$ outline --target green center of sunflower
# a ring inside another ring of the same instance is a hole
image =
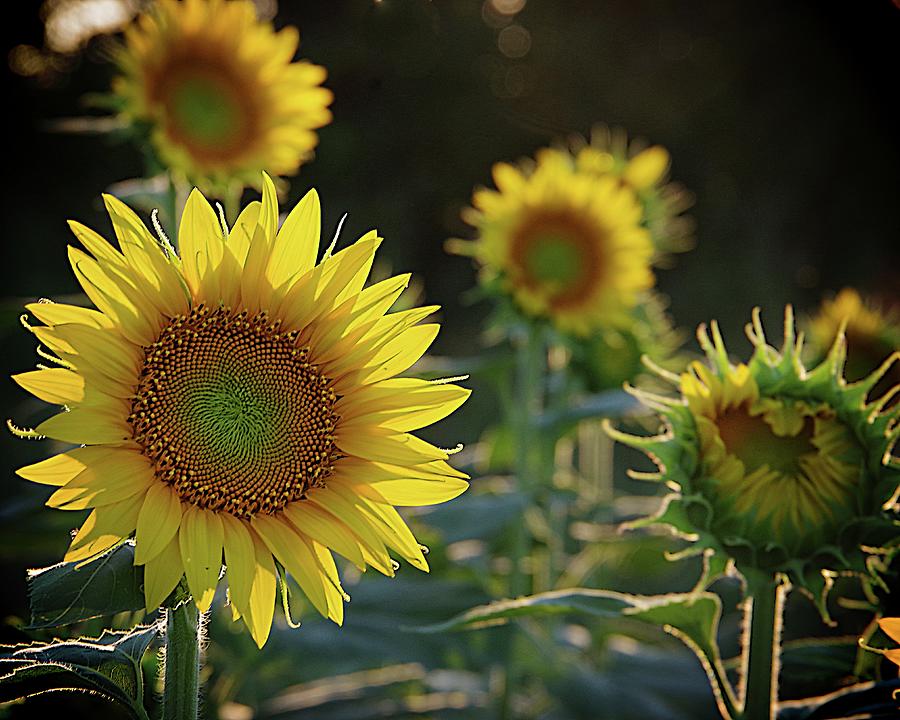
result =
[[[145,348],[145,358],[129,419],[134,439],[155,465],[158,478],[173,487],[183,500],[207,509],[224,511],[238,517],[277,512],[290,502],[304,498],[310,488],[323,486],[339,454],[333,440],[338,417],[333,409],[337,398],[329,382],[308,359],[308,348],[298,345],[298,332],[283,332],[278,321],[270,321],[266,314],[233,313],[229,308],[208,309],[201,304],[188,314],[174,318],[152,345]]]
[[[529,275],[539,282],[560,285],[567,285],[575,281],[582,271],[582,262],[581,253],[568,237],[558,234],[544,234],[534,239],[525,256],[524,263]]]
[[[205,74],[188,74],[179,78],[170,85],[168,96],[168,110],[172,124],[176,127],[181,135],[189,138],[196,144],[206,148],[214,148],[223,144],[231,144],[241,132],[244,121],[243,111],[233,89],[219,79]]]
[[[514,272],[524,285],[547,296],[552,304],[561,306],[577,302],[590,292],[598,279],[601,269],[599,258],[600,247],[595,237],[597,231],[586,224],[585,220],[569,210],[543,210],[525,219],[512,235],[511,254]]]

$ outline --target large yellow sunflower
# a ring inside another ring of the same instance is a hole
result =
[[[121,99],[126,119],[149,124],[152,143],[162,162],[201,186],[219,189],[232,182],[257,186],[262,169],[281,175],[293,175],[318,142],[315,130],[330,122],[331,91],[319,86],[326,77],[324,68],[305,62],[292,62],[300,39],[295,27],[287,27],[276,33],[270,23],[258,21],[254,4],[248,0],[160,0],[125,31],[125,45],[118,57],[122,75],[115,79],[113,89]]]
[[[497,279],[525,314],[549,318],[559,329],[587,336],[595,327],[625,321],[628,311],[639,302],[641,292],[653,286],[654,277],[649,265],[654,251],[647,229],[640,227],[641,209],[632,190],[611,176],[598,177],[578,171],[557,152],[539,153],[534,167],[517,167],[499,162],[492,172],[498,190],[480,189],[473,195],[473,205],[463,217],[478,230],[478,240],[467,246],[458,244],[454,247],[473,256],[482,266],[487,283]]]
[[[386,314],[410,278],[395,276],[363,289],[380,239],[373,230],[339,253],[328,251],[317,265],[321,211],[317,194],[311,190],[277,229],[278,211],[272,180],[264,176],[262,201],[249,204],[228,232],[199,190],[190,194],[179,227],[180,258],[160,244],[131,210],[113,197],[105,197],[121,252],[85,226],[72,221],[73,232],[90,254],[71,247],[68,255],[79,282],[97,310],[41,301],[26,307],[42,324],[30,329],[58,358],[59,366],[16,375],[17,382],[40,399],[67,407],[38,426],[34,433],[81,446],[17,471],[25,479],[57,487],[47,505],[69,510],[93,509],[65,555],[68,561],[88,560],[134,534],[136,564],[144,565],[147,608],[159,606],[184,575],[199,609],[209,609],[225,556],[231,602],[260,646],[266,641],[272,621],[276,583],[276,560],[295,578],[316,610],[341,624],[345,599],[331,550],[363,569],[369,565],[390,576],[395,572],[389,548],[419,569],[428,570],[422,550],[393,505],[433,504],[453,498],[467,487],[465,476],[446,463],[449,453],[410,434],[443,418],[464,403],[470,391],[451,383],[396,377],[420,358],[437,334],[437,324],[417,324],[437,308],[423,307]]]

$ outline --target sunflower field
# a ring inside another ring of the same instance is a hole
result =
[[[0,507],[0,720],[35,718],[163,720],[831,720],[900,718],[900,142],[896,88],[900,6],[897,0],[762,2],[463,0],[45,0],[6,7],[8,132],[4,211],[4,466]]]

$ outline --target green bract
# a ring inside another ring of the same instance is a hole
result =
[[[843,332],[839,332],[825,361],[807,371],[800,358],[804,338],[795,335],[792,309],[786,308],[784,341],[780,350],[768,345],[757,309],[746,331],[755,349],[748,363],[731,364],[716,323],[699,329],[698,337],[709,363],[694,362],[681,376],[657,369],[657,373],[677,387],[679,395],[671,398],[633,389],[634,395],[659,412],[665,429],[654,437],[637,437],[606,427],[611,436],[646,453],[660,469],[656,474],[634,473],[639,478],[665,482],[672,490],[656,515],[630,523],[634,527],[664,523],[693,544],[683,555],[707,553],[714,559],[713,568],[722,570],[731,559],[744,575],[785,573],[792,583],[812,595],[826,620],[825,596],[834,572],[849,572],[877,579],[878,569],[900,544],[897,501],[900,484],[900,461],[891,454],[900,433],[900,406],[887,407],[898,386],[875,399],[869,393],[900,356],[897,351],[869,376],[850,384],[842,377],[847,348]]]

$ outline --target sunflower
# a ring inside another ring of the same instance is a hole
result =
[[[148,126],[152,145],[162,163],[199,185],[220,190],[234,184],[257,186],[263,168],[279,175],[293,175],[318,142],[314,130],[330,123],[331,92],[320,86],[326,75],[324,68],[305,62],[292,62],[300,38],[294,26],[275,32],[270,24],[257,20],[254,3],[249,0],[160,0],[125,31],[125,45],[117,55],[121,75],[114,80],[113,91],[118,96],[124,117],[138,126]]]
[[[629,140],[624,130],[598,126],[592,132],[589,142],[579,136],[572,138],[567,147],[556,151],[569,159],[579,172],[602,176],[611,175],[633,190],[642,208],[642,223],[651,234],[657,253],[657,261],[662,262],[669,253],[686,251],[692,247],[694,226],[692,219],[683,214],[693,203],[692,195],[680,185],[668,180],[671,161],[670,153],[660,145],[648,146],[640,140]]]
[[[900,347],[900,315],[896,308],[883,308],[863,299],[857,291],[851,288],[844,288],[833,298],[824,300],[816,314],[808,322],[808,333],[812,350],[820,357],[826,353],[831,339],[843,326],[847,341],[847,352],[846,375],[851,380],[862,378],[883,362],[894,351]],[[900,383],[900,368],[895,367],[892,380]]]
[[[645,451],[657,465],[660,472],[640,477],[664,482],[675,491],[667,497],[659,514],[633,525],[666,524],[694,543],[688,553],[713,550],[721,560],[733,559],[741,572],[757,570],[788,574],[792,583],[815,595],[824,614],[824,595],[831,572],[846,571],[864,576],[874,570],[874,557],[894,552],[898,544],[896,502],[900,486],[900,463],[891,453],[900,432],[900,407],[886,407],[897,386],[877,400],[867,400],[868,393],[900,357],[898,352],[865,378],[848,385],[842,375],[846,349],[844,337],[838,334],[825,361],[809,371],[801,363],[802,340],[795,337],[793,315],[787,308],[783,349],[777,350],[767,343],[757,310],[747,333],[756,350],[748,363],[731,364],[717,326],[712,324],[712,339],[704,326],[697,335],[710,363],[695,362],[682,375],[664,374],[681,392],[673,398],[635,390],[636,395],[661,413],[666,430],[656,437],[638,437],[607,429],[619,441]]]
[[[32,433],[80,446],[18,471],[25,479],[58,487],[46,503],[53,508],[92,511],[72,541],[66,561],[85,561],[134,535],[136,564],[144,566],[146,608],[157,608],[184,576],[199,609],[209,609],[224,559],[231,603],[261,647],[270,630],[279,567],[292,574],[317,611],[341,624],[345,599],[332,554],[334,550],[361,569],[370,566],[391,577],[395,571],[389,548],[420,570],[428,570],[423,552],[394,506],[432,504],[449,500],[466,490],[466,476],[447,464],[448,453],[411,433],[452,413],[471,392],[450,382],[395,377],[417,361],[437,335],[437,324],[418,324],[437,309],[431,306],[386,314],[410,280],[406,274],[363,288],[381,238],[372,231],[347,248],[316,261],[321,227],[318,195],[311,190],[277,229],[278,211],[272,180],[264,176],[262,201],[249,204],[229,231],[196,188],[189,197],[179,227],[180,258],[157,241],[128,207],[109,195],[105,201],[121,251],[80,223],[69,224],[88,253],[70,247],[69,258],[78,281],[97,310],[41,301],[26,307],[42,324],[29,327],[60,365],[14,376],[21,386],[44,401],[66,406]]]
[[[627,314],[639,301],[641,293],[655,283],[649,263],[654,250],[647,231],[640,227],[641,209],[632,191],[612,177],[596,177],[578,172],[556,153],[540,153],[534,166],[518,168],[505,163],[496,164],[492,172],[498,190],[480,189],[473,195],[473,207],[464,212],[464,218],[477,229],[478,237],[474,243],[456,242],[450,250],[473,256],[482,267],[485,284],[498,283],[503,292],[509,294],[520,310],[531,316],[550,319],[559,329],[585,337],[597,326],[627,322]]]

